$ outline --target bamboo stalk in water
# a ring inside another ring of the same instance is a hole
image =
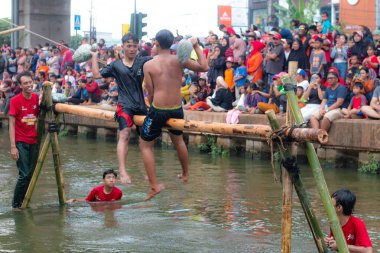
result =
[[[45,140],[38,157],[36,166],[33,173],[31,180],[29,184],[28,189],[24,198],[21,208],[25,208],[28,207],[30,201],[36,185],[39,176],[48,151],[48,149],[50,145],[50,135],[49,132],[45,138]]]
[[[292,172],[288,172],[293,183],[298,197],[300,201],[302,207],[306,218],[313,236],[315,243],[319,253],[327,253],[328,251],[326,246],[324,242],[324,236],[321,230],[312,207],[305,188],[304,187],[303,182],[299,174]],[[281,145],[277,145],[283,159],[292,158],[292,156],[288,148],[285,150],[282,149]],[[276,117],[272,109],[266,113],[268,120],[277,121]]]
[[[291,253],[291,245],[292,223],[292,205],[293,185],[290,174],[287,169],[282,166],[282,184],[283,188],[282,195],[282,224],[281,229],[282,227],[281,253]],[[270,110],[265,113],[267,117],[273,132],[276,132],[282,129],[277,119],[273,110]],[[284,144],[288,147],[290,145]]]
[[[305,143],[306,148],[306,152],[313,175],[315,179],[318,190],[326,211],[330,225],[332,231],[336,240],[339,252],[349,253],[348,247],[345,238],[333,204],[331,198],[324,176],[320,163],[313,145],[309,142]],[[290,103],[291,111],[297,125],[304,123],[304,119],[302,115],[301,111],[299,107],[297,98],[293,89],[286,89],[286,94],[288,99],[288,103]],[[281,77],[284,84],[291,85],[292,84],[288,76]]]

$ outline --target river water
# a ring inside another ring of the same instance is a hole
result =
[[[10,206],[17,175],[16,163],[10,159],[8,133],[2,128],[0,137],[0,252],[200,252],[281,252],[281,203],[282,189],[280,184],[274,182],[269,160],[253,159],[245,157],[214,158],[209,155],[190,151],[190,181],[185,184],[175,178],[181,169],[175,151],[170,148],[156,148],[157,173],[161,182],[165,184],[166,189],[149,202],[143,202],[148,187],[139,151],[137,145],[131,145],[127,164],[134,184],[128,186],[117,184],[124,192],[123,200],[117,204],[91,206],[85,203],[76,203],[70,206],[59,207],[55,177],[50,152],[48,155],[31,202],[31,208],[21,212],[12,212]],[[117,169],[115,143],[104,142],[101,138],[97,140],[68,136],[60,139],[60,143],[67,198],[85,197],[93,187],[102,183],[102,171],[109,168]],[[360,174],[354,169],[335,168],[330,165],[323,168],[330,192],[341,187],[348,187],[357,194],[356,214],[365,221],[376,252],[380,252],[380,177]],[[295,194],[293,212],[292,252],[313,253],[317,251],[299,202]],[[312,200],[312,204],[324,232],[328,233],[328,223],[310,170],[305,163],[301,168],[302,177]]]

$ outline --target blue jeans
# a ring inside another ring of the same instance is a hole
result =
[[[337,68],[339,72],[339,76],[345,81],[346,76],[347,72],[347,62],[342,62],[340,63],[335,63],[333,64],[335,68]]]
[[[12,204],[12,208],[17,208],[21,207],[23,201],[31,179],[34,169],[37,154],[36,153],[36,144],[29,144],[22,142],[16,142],[16,147],[19,153],[19,158],[16,163],[19,171],[19,175],[14,192],[14,196]]]

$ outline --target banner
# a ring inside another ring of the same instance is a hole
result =
[[[231,27],[232,25],[232,10],[231,6],[218,6],[218,25],[223,24],[227,27]]]
[[[237,27],[248,27],[248,9],[246,8],[237,8],[233,7],[232,10],[232,26]]]

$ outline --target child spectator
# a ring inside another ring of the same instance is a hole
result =
[[[351,83],[351,85],[350,90],[353,91],[353,86],[357,81],[362,82],[364,88],[362,91],[362,95],[363,93],[366,97],[368,101],[372,98],[372,95],[375,87],[374,86],[374,80],[371,80],[369,77],[369,69],[364,67],[360,70],[360,76],[356,76]]]
[[[303,95],[304,91],[302,86],[297,86],[296,95],[298,99],[298,104],[300,108],[302,108],[306,105],[306,101],[303,97]]]
[[[363,95],[361,93],[363,89],[364,88],[362,83],[360,82],[356,82],[353,87],[353,92],[354,96],[352,98],[348,107],[349,108],[343,108],[342,110],[342,114],[343,112],[345,118],[361,118],[363,117],[363,113],[361,111],[361,107],[366,105],[367,103],[366,97]]]
[[[323,77],[324,75],[324,66],[327,62],[325,53],[322,49],[323,39],[318,37],[317,36],[312,44],[314,49],[312,51],[310,57],[310,69],[311,75],[315,74],[316,73],[320,73]]]
[[[234,85],[234,68],[233,70],[234,58],[232,57],[228,57],[226,60],[226,69],[224,73],[225,79],[225,81],[231,92],[233,95],[235,92]]]
[[[186,107],[183,109],[198,110],[207,110],[210,108],[208,104],[207,106],[206,99],[207,97],[212,95],[212,89],[208,86],[207,85],[207,74],[202,72],[199,78],[199,91],[198,91],[195,99],[196,103],[190,107]]]
[[[375,79],[379,70],[379,63],[378,59],[375,54],[375,46],[372,44],[371,44],[367,46],[367,52],[368,56],[363,60],[362,65],[364,67],[368,68],[369,70],[369,75],[370,79]]]
[[[42,71],[44,72],[46,76],[47,76],[47,75],[49,72],[49,68],[46,64],[46,59],[40,59],[39,62],[40,62],[39,67],[38,67],[36,72],[39,73]]]
[[[64,86],[66,82],[70,82],[72,87],[76,87],[76,84],[75,77],[74,77],[72,69],[68,69],[66,72],[66,74],[63,79],[62,81],[62,85]]]
[[[360,70],[362,66],[360,65],[358,56],[355,54],[354,54],[350,57],[349,61],[348,70],[348,74],[354,74],[352,75],[360,74]]]
[[[65,87],[64,89],[64,93],[66,97],[72,97],[75,93],[74,88],[71,82],[69,81],[67,81],[64,86]]]
[[[242,55],[238,58],[238,66],[234,72],[235,91],[235,96],[236,100],[238,100],[240,96],[240,93],[241,87],[244,87],[247,75],[247,68],[245,65],[245,57],[246,56]]]
[[[235,107],[227,112],[226,123],[229,124],[238,124],[239,122],[238,116],[243,112],[247,112],[247,108],[245,106],[245,99],[246,93],[249,88],[248,87],[252,85],[248,83],[247,87],[241,87],[239,91],[240,95],[240,97],[237,103],[236,107]]]
[[[332,32],[332,28],[331,23],[329,19],[329,16],[327,12],[322,12],[321,16],[322,20],[322,34],[326,34],[327,35]]]
[[[272,109],[276,112],[274,113],[279,113],[280,111],[280,98],[282,94],[279,90],[279,86],[283,85],[282,84],[279,75],[276,75],[273,77],[273,81],[270,87],[269,93],[260,92],[261,95],[269,99],[268,103],[260,102],[259,102],[257,106],[260,112],[264,113],[268,110]]]

